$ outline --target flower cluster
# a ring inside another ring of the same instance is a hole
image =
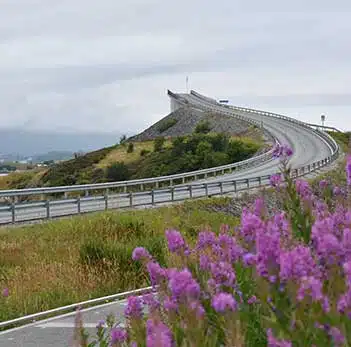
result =
[[[319,190],[328,191],[328,198],[334,200],[332,204],[313,191],[313,187],[303,180],[292,181],[289,175],[271,176],[271,185],[279,188],[283,210],[268,213],[263,199],[258,199],[251,208],[243,209],[240,227],[235,229],[223,225],[217,233],[208,230],[199,232],[196,240],[186,240],[178,230],[166,230],[166,236],[169,252],[168,267],[163,267],[144,248],[135,248],[132,259],[143,262],[155,292],[142,297],[129,297],[125,313],[127,324],[126,330],[115,327],[110,334],[110,346],[245,346],[282,346],[287,347],[305,345],[306,341],[312,346],[342,346],[351,345],[351,211],[342,199],[341,188],[335,186],[328,180],[319,181]],[[288,146],[278,146],[275,150],[276,157],[287,158],[293,154]],[[346,174],[351,186],[351,156],[346,167]],[[280,185],[283,179],[286,184]]]

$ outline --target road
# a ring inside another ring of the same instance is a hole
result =
[[[0,347],[64,347],[73,346],[75,321],[75,312],[34,323],[22,327],[16,328],[2,332],[0,332]],[[94,336],[96,332],[96,325],[101,320],[105,320],[110,313],[119,318],[118,322],[120,322],[122,327],[124,324],[123,314],[126,302],[125,300],[120,300],[122,301],[102,305],[84,310],[82,310],[82,317],[84,324],[84,326],[89,334],[90,335]]]
[[[290,165],[294,168],[300,167],[325,158],[331,154],[331,150],[327,144],[320,138],[318,134],[311,129],[285,120],[243,111],[235,111],[235,113],[263,123],[266,129],[282,144],[287,144],[293,149],[294,153],[290,161]],[[275,159],[262,163],[258,166],[244,169],[225,175],[198,180],[192,183],[202,183],[228,181],[238,179],[244,179],[273,174],[279,171],[279,161]],[[130,198],[122,194],[108,196],[106,203],[102,195],[88,198],[82,198],[80,202],[80,212],[83,213],[104,210],[107,202],[108,208],[124,208],[130,206]],[[47,207],[43,204],[24,203],[16,207],[16,221],[21,221],[39,219],[44,219],[47,215]],[[50,217],[66,216],[78,213],[77,200],[58,200],[50,202]],[[178,94],[183,98],[199,109],[203,108],[209,105],[220,112],[224,108],[215,106],[190,94]],[[145,191],[147,192],[137,193],[133,197],[133,206],[137,205],[139,206],[146,205],[151,203],[151,191]],[[171,197],[171,193],[160,190],[155,190],[154,195],[155,203],[159,203],[172,201]],[[12,214],[9,208],[3,209],[0,208],[0,224],[5,224],[11,222]],[[173,200],[178,201],[190,197],[189,192],[180,192],[176,191],[173,196]],[[200,188],[193,191],[193,197],[206,196],[204,188]],[[219,187],[215,188],[211,188],[209,194],[219,194]]]

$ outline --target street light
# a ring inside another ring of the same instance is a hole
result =
[[[324,126],[326,116],[325,115],[321,115],[321,118],[322,126]]]

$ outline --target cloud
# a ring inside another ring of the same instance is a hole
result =
[[[351,51],[347,34],[351,29],[349,18],[351,6],[347,0],[332,3],[325,0],[308,2],[300,0],[290,3],[274,1],[235,1],[225,0],[213,2],[179,0],[172,2],[157,0],[131,0],[124,2],[105,0],[90,2],[79,0],[19,0],[15,1],[5,0],[1,3],[0,22],[0,119],[2,127],[13,126],[47,130],[138,132],[166,114],[170,110],[165,90],[184,91],[186,74],[190,76],[191,87],[214,97],[226,96],[236,103],[290,112],[296,109],[310,119],[315,120],[320,111],[337,112],[336,121],[344,126],[349,102],[348,87],[351,81]]]

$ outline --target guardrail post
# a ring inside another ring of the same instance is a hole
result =
[[[203,184],[205,185],[205,195],[207,198],[208,194],[208,184],[207,183]]]
[[[16,221],[16,216],[15,211],[16,205],[14,199],[11,204],[11,218],[12,216],[11,220],[14,225]]]
[[[312,165],[313,170],[315,170],[315,168],[316,164],[314,162]]]
[[[311,172],[311,165],[310,164],[306,167],[308,168],[308,172]]]
[[[237,192],[237,183],[238,182],[234,181],[233,180],[234,192]]]
[[[185,177],[183,175],[182,180],[182,184],[185,184]]]
[[[157,183],[155,185],[158,190],[159,186],[159,181],[154,182]]]
[[[142,182],[140,185],[140,190],[143,191],[144,191],[144,185]]]
[[[81,200],[80,195],[77,199],[77,211],[79,215],[81,212]]]
[[[88,197],[89,195],[89,191],[87,189],[85,192],[85,197]]]
[[[223,195],[223,182],[220,182],[220,195]]]
[[[258,177],[258,183],[260,187],[262,185],[262,181],[261,177]]]
[[[124,185],[123,189],[124,193],[127,193],[127,185]]]
[[[64,199],[67,199],[68,197],[68,192],[64,192]]]
[[[49,219],[50,217],[50,200],[47,200],[46,203],[46,218]]]
[[[206,172],[204,175],[205,180],[208,176],[208,174]]]
[[[133,205],[133,194],[131,191],[129,194],[129,204],[131,208]]]
[[[173,179],[170,179],[170,186],[173,186]]]
[[[105,210],[108,210],[108,191],[106,191],[104,195]]]
[[[249,189],[250,185],[249,187],[249,179],[246,179],[247,188]]]
[[[154,205],[155,205],[155,194],[153,189],[151,192],[151,204]]]
[[[174,187],[171,187],[171,201],[174,201]]]
[[[192,186],[193,185],[189,185],[188,187],[189,191],[189,197],[192,198],[193,197]]]

